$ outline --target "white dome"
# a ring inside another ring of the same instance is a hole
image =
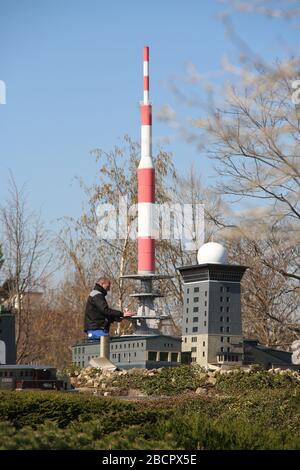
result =
[[[213,242],[209,242],[201,246],[198,251],[197,258],[199,264],[205,264],[209,263],[216,264],[227,264],[227,252],[225,248],[221,244]]]

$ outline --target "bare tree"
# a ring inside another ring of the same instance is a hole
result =
[[[3,232],[3,248],[5,259],[2,271],[2,276],[6,281],[9,303],[16,315],[16,333],[17,361],[27,360],[30,356],[30,350],[32,346],[32,318],[33,310],[39,308],[37,298],[41,298],[36,294],[44,289],[49,273],[50,264],[52,259],[47,242],[47,234],[40,215],[29,211],[27,207],[25,188],[18,188],[11,174],[9,184],[9,194],[7,200],[0,208],[0,214]]]
[[[114,302],[121,310],[125,307],[136,308],[135,301],[130,295],[135,289],[133,281],[122,279],[122,275],[137,272],[137,253],[134,232],[137,227],[137,169],[140,158],[140,146],[128,137],[125,138],[123,147],[115,146],[109,153],[97,148],[92,153],[99,164],[99,170],[97,176],[97,182],[91,186],[87,186],[83,181],[79,181],[87,199],[86,206],[82,215],[79,220],[65,219],[63,230],[59,238],[59,245],[66,260],[78,274],[82,288],[86,295],[93,282],[102,274],[112,279],[112,292]],[[170,156],[161,150],[155,158],[156,176],[156,201],[161,202],[167,201],[169,190],[168,178],[172,179],[176,175]],[[124,321],[121,325],[121,331],[131,331],[131,324]],[[108,209],[106,215],[99,214],[99,208],[102,204]],[[110,229],[110,235],[106,236],[105,228],[108,224]]]
[[[299,282],[294,279],[288,279],[265,264],[262,259],[260,252],[264,251],[264,259],[270,260],[270,265],[281,265],[283,269],[293,262],[293,250],[285,251],[284,255],[267,240],[263,241],[259,240],[240,239],[236,238],[227,242],[231,261],[235,263],[239,263],[248,267],[242,282],[242,296],[243,330],[245,337],[258,339],[262,343],[274,347],[288,349],[293,340],[298,337],[300,332],[299,311],[299,297],[300,289]]]

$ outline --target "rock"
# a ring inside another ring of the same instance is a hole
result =
[[[101,383],[101,388],[102,390],[106,389],[106,385],[107,387],[106,383]]]
[[[202,387],[198,387],[195,392],[198,395],[203,395],[201,396],[207,395],[208,392],[206,388]]]
[[[107,392],[104,392],[103,396],[105,397],[110,396],[110,392],[109,391],[105,391]]]
[[[280,373],[281,369],[279,368],[275,368],[274,371],[274,373]]]
[[[134,368],[130,369],[126,372],[130,375],[134,374],[139,375],[144,375],[145,373],[145,369],[139,368]]]
[[[217,378],[213,376],[209,376],[207,380],[207,383],[214,385],[215,385],[217,379],[215,379]]]
[[[141,390],[139,389],[131,389],[131,387],[128,391],[128,392],[127,396],[130,397],[143,397],[147,396],[147,394]]]

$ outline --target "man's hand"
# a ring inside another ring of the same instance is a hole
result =
[[[123,313],[124,317],[131,317],[135,315],[135,313],[130,311],[126,308],[125,308]]]

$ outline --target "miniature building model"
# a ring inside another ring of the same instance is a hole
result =
[[[217,243],[211,242],[203,245],[198,252],[198,264],[178,268],[184,283],[184,298],[182,328],[182,351],[191,351],[192,361],[205,367],[209,365],[219,366],[225,364],[231,365],[236,364],[241,365],[243,358],[243,345],[240,298],[241,293],[240,284],[243,275],[247,267],[227,264],[227,254],[225,248]]]

